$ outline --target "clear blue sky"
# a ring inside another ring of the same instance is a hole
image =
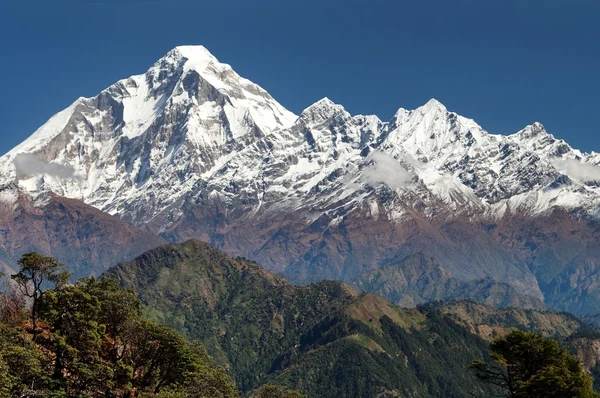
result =
[[[92,96],[119,79],[143,72],[172,47],[183,44],[203,44],[220,60],[231,64],[237,72],[264,87],[283,105],[297,113],[324,95],[345,106],[350,113],[376,114],[386,121],[401,107],[415,108],[434,96],[450,109],[474,119],[492,133],[512,133],[535,121],[541,121],[550,132],[583,150],[600,150],[600,0],[461,0],[367,1],[345,0],[258,0],[252,1],[228,0],[0,0],[0,154],[7,151],[79,96]]]

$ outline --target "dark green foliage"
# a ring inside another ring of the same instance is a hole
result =
[[[38,308],[39,322],[37,339],[33,342],[26,330],[16,325],[0,325],[0,396],[97,397],[136,397],[140,395],[231,398],[239,396],[233,384],[223,369],[215,367],[203,346],[188,342],[176,331],[145,319],[141,315],[140,304],[133,292],[124,290],[113,280],[105,278],[97,280],[90,277],[68,286],[61,285],[40,294]]]
[[[20,268],[18,273],[11,276],[18,286],[21,292],[32,300],[31,311],[31,316],[33,336],[33,340],[36,340],[37,330],[37,320],[39,308],[39,304],[44,294],[44,289],[49,283],[59,287],[68,282],[70,275],[68,271],[64,270],[64,265],[57,262],[56,258],[44,256],[34,252],[23,254],[18,263]]]
[[[494,341],[490,345],[492,362],[474,361],[471,366],[478,378],[487,383],[502,387],[506,392],[506,396],[513,398],[537,398],[568,397],[579,398],[600,396],[592,390],[592,378],[585,374],[578,358],[571,355],[554,340],[545,338],[538,334],[514,330],[505,337]]]
[[[359,295],[341,282],[325,282],[303,287],[291,286],[280,278],[264,271],[254,263],[232,258],[199,242],[188,242],[181,245],[171,245],[151,251],[131,262],[122,264],[110,270],[109,274],[117,277],[126,287],[133,288],[141,298],[147,315],[181,331],[188,338],[200,340],[214,358],[227,367],[241,389],[247,393],[266,383],[292,387],[311,397],[413,396],[454,397],[468,397],[468,388],[480,393],[493,391],[477,385],[476,379],[468,370],[468,363],[487,352],[487,344],[437,311],[402,310],[373,295]]]
[[[48,372],[48,361],[39,347],[35,344],[21,331],[12,327],[0,324],[0,351],[2,359],[0,362],[0,369],[4,364],[6,373],[1,377],[9,382],[3,386],[11,392],[34,391],[43,391],[46,384]]]
[[[189,394],[195,393],[207,396],[235,396],[234,390],[224,373],[219,372],[209,366],[210,360],[204,348],[199,345],[189,343],[177,332],[165,326],[156,324],[146,320],[139,320],[127,330],[123,339],[131,349],[130,356],[133,373],[132,386],[136,390],[158,393],[164,389],[171,390],[185,391]]]
[[[600,362],[598,362],[590,369],[590,373],[593,378],[593,389],[596,391],[600,391]]]
[[[342,319],[331,329],[321,331],[321,335],[327,337],[318,341],[285,370],[274,378],[274,382],[301,387],[302,391],[309,396],[348,397],[377,396],[398,396],[467,397],[469,392],[493,392],[493,388],[477,389],[475,378],[468,372],[459,370],[461,366],[467,367],[474,357],[486,352],[486,343],[438,313],[427,313],[423,322],[416,327],[407,328],[399,325],[387,316],[381,318],[381,332],[347,317]],[[321,326],[327,329],[327,321]],[[340,328],[340,323],[347,326]],[[332,340],[332,334],[337,337]]]
[[[0,354],[0,398],[11,398],[11,391],[17,379],[11,374],[10,369],[6,363]]]
[[[54,354],[54,369],[52,375],[52,387],[66,392],[83,391],[95,391],[102,390],[104,385],[112,378],[112,370],[110,364],[102,359],[102,346],[106,326],[98,321],[100,314],[100,300],[86,289],[84,285],[76,285],[48,291],[41,305],[40,317],[48,324],[48,335],[42,335],[38,342]]]

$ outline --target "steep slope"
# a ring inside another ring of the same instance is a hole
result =
[[[79,199],[100,209],[139,225],[151,222],[156,215],[173,205],[202,182],[202,175],[221,165],[228,156],[276,129],[290,125],[296,117],[275,102],[263,89],[236,74],[229,65],[220,63],[204,47],[176,47],[143,74],[119,81],[92,98],[79,98],[67,109],[55,116],[24,142],[2,157],[0,163],[5,181],[16,179],[21,187],[33,193],[48,190],[58,195]],[[43,163],[69,164],[72,168],[72,176],[20,167],[19,155],[33,156]]]
[[[468,369],[470,360],[487,356],[486,341],[516,328],[536,331],[562,339],[571,339],[572,347],[590,355],[597,339],[583,340],[577,335],[588,327],[569,314],[510,309],[498,310],[471,302],[426,305],[411,309],[403,309],[374,294],[358,294],[342,282],[323,282],[302,287],[294,286],[260,268],[256,263],[239,258],[233,258],[200,242],[189,241],[183,244],[172,244],[150,251],[130,262],[120,264],[108,271],[107,275],[116,277],[123,285],[134,289],[144,304],[144,310],[151,318],[175,327],[188,337],[202,341],[217,361],[227,366],[240,388],[247,391],[263,383],[277,383],[300,389],[311,397],[407,396],[430,397],[467,397],[471,393],[487,396],[492,393],[474,380]],[[598,359],[592,355],[588,363],[595,364]]]
[[[241,77],[200,46],[184,46],[170,51],[144,74],[121,80],[92,98],[80,98],[0,160],[0,185],[14,184],[34,197],[46,192],[79,200],[172,242],[198,238],[230,253],[249,257],[293,281],[303,283],[332,278],[348,282],[419,253],[433,258],[448,274],[432,282],[444,290],[446,277],[467,285],[487,280],[532,299],[493,299],[505,303],[536,301],[583,314],[600,312],[596,276],[600,264],[596,232],[600,195],[600,154],[580,152],[550,134],[537,122],[510,136],[489,134],[472,120],[456,114],[434,99],[414,110],[400,109],[388,123],[374,116],[352,115],[326,97],[310,106],[297,118],[258,86]],[[419,302],[418,292],[410,291],[407,302]],[[0,201],[12,205],[11,196],[0,196]],[[423,274],[422,284],[434,276]]]
[[[184,244],[170,245],[150,251],[130,262],[121,264],[109,270],[107,275],[117,277],[125,286],[133,288],[144,303],[144,310],[151,318],[175,327],[188,337],[202,341],[216,360],[227,366],[240,388],[246,391],[266,382],[283,384],[300,389],[311,397],[406,396],[466,397],[463,389],[464,383],[476,389],[476,384],[467,369],[470,359],[484,354],[485,346],[483,341],[459,328],[455,328],[450,320],[438,319],[438,312],[427,314],[414,310],[402,310],[377,296],[356,294],[351,288],[339,282],[324,282],[304,287],[296,287],[263,270],[254,263],[239,258],[235,259],[200,242],[190,241]],[[443,361],[450,361],[451,357],[456,365],[453,376],[443,369]],[[435,332],[443,336],[432,346],[430,342]]]
[[[55,196],[40,197],[33,203],[28,195],[21,194],[14,206],[0,206],[0,269],[9,273],[15,271],[19,257],[28,251],[35,251],[55,257],[61,262],[67,264],[73,280],[92,275],[99,275],[116,262],[127,260],[165,243],[163,239],[143,231],[79,201]],[[12,194],[17,195],[16,189]]]

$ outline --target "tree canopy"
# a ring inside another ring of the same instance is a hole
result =
[[[585,374],[579,359],[571,355],[554,340],[542,336],[538,334],[514,330],[504,337],[493,341],[490,345],[490,362],[475,361],[470,365],[477,377],[484,382],[503,388],[509,398],[549,398],[556,397],[585,398],[600,397],[592,388],[592,378]]]
[[[59,263],[55,258],[41,255],[35,252],[31,252],[23,255],[18,262],[20,269],[18,273],[11,276],[18,286],[20,290],[24,295],[32,300],[31,311],[31,316],[33,336],[33,340],[36,340],[37,330],[37,320],[39,308],[39,304],[43,296],[45,284],[53,284],[59,287],[67,283],[70,277],[70,273],[64,269],[64,265]]]
[[[214,365],[204,348],[199,344],[186,341],[181,334],[165,326],[149,321],[142,316],[139,300],[132,291],[122,289],[115,280],[106,278],[87,278],[68,286],[59,264],[51,258],[30,254],[25,256],[19,273],[13,276],[23,294],[37,301],[35,308],[35,324],[32,331],[25,322],[0,323],[0,397],[34,397],[38,396],[59,397],[201,397],[232,398],[240,396],[224,369]],[[54,282],[54,289],[44,290],[44,281]],[[4,300],[5,306],[11,301]]]

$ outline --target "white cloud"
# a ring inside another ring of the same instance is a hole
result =
[[[600,167],[587,163],[583,163],[577,160],[573,159],[564,159],[560,160],[555,160],[551,162],[554,167],[560,172],[568,176],[573,179],[583,181],[600,180]]]
[[[55,163],[48,163],[41,160],[34,155],[30,154],[18,154],[13,161],[15,166],[17,175],[47,175],[60,178],[71,178],[75,175],[75,170],[72,166]]]
[[[392,156],[382,152],[376,151],[371,154],[370,159],[374,163],[363,169],[362,174],[366,182],[371,184],[384,183],[393,189],[403,188],[412,182],[412,175]]]

